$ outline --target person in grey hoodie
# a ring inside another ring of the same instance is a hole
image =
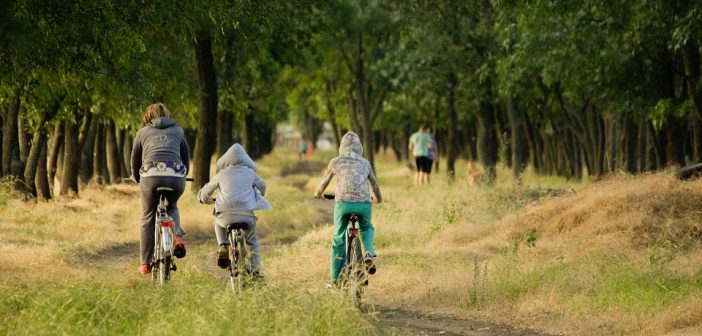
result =
[[[266,183],[256,172],[256,165],[240,144],[235,142],[217,162],[217,173],[209,182],[198,191],[197,198],[201,203],[210,204],[215,203],[215,217],[214,229],[219,246],[217,262],[219,267],[225,269],[228,265],[228,247],[227,226],[234,223],[248,223],[248,229],[244,230],[247,243],[252,250],[251,268],[254,275],[261,275],[261,261],[260,248],[256,232],[256,226],[257,218],[253,211],[271,209],[272,205],[264,198],[266,190]]]
[[[140,184],[142,208],[140,250],[141,264],[138,271],[143,274],[150,273],[154,246],[154,225],[157,205],[159,201],[156,189],[160,187],[169,187],[175,191],[166,194],[168,203],[167,212],[174,220],[174,228],[176,235],[174,242],[174,255],[180,259],[186,255],[185,244],[182,238],[184,232],[181,228],[180,218],[177,205],[177,201],[184,191],[185,181],[189,165],[189,151],[183,129],[176,124],[170,117],[170,113],[164,104],[158,103],[147,106],[143,119],[144,126],[136,134],[131,154],[131,179]]]

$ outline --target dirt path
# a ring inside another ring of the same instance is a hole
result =
[[[393,335],[459,335],[482,336],[528,336],[545,335],[531,330],[516,328],[506,325],[502,325],[445,314],[427,314],[405,309],[394,308],[376,307],[377,311],[375,314],[378,320],[380,329],[385,333]]]

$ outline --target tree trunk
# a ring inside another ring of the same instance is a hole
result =
[[[355,78],[357,98],[358,105],[361,113],[362,133],[362,140],[364,148],[364,154],[375,171],[374,158],[374,153],[375,143],[373,131],[373,121],[371,115],[370,98],[370,83],[367,83],[367,80],[365,72],[365,50],[363,44],[363,34],[359,32],[356,59],[356,69]]]
[[[89,183],[93,175],[93,162],[94,158],[93,151],[95,146],[95,142],[99,128],[99,118],[96,116],[91,116],[90,125],[86,129],[81,131],[82,137],[82,141],[78,141],[82,143],[81,150],[81,154],[80,171],[79,176],[85,184]]]
[[[260,113],[254,105],[249,105],[248,110],[250,111],[245,115],[244,128],[242,132],[242,139],[243,145],[250,157],[255,160],[268,153],[273,149],[273,134],[275,131],[275,125],[270,122],[265,116],[265,113]]]
[[[232,129],[233,123],[232,119],[233,113],[228,110],[222,109],[218,111],[217,118],[216,148],[216,153],[218,157],[222,156],[229,148],[232,144]]]
[[[696,109],[698,118],[702,118],[702,89],[698,89],[698,85],[700,78],[700,55],[698,45],[691,40],[686,43],[683,49],[683,62],[685,74],[685,83],[687,87],[687,91],[689,98],[693,103]]]
[[[124,130],[122,149],[121,150],[123,166],[125,170],[123,176],[128,178],[131,174],[131,167],[130,163],[131,157],[131,152],[133,145],[133,138],[128,130]]]
[[[340,144],[340,140],[343,135],[339,126],[336,119],[336,111],[334,106],[331,100],[331,96],[333,92],[333,84],[331,80],[327,78],[325,81],[325,103],[329,116],[329,120],[331,124],[334,131],[335,141],[336,145]]]
[[[450,72],[447,79],[448,88],[447,107],[449,123],[448,127],[447,138],[448,153],[446,166],[446,170],[449,178],[453,178],[455,175],[455,165],[458,155],[458,114],[456,110],[456,91],[458,84],[458,80],[454,72]]]
[[[212,42],[209,33],[201,33],[196,36],[195,47],[198,69],[199,79],[200,99],[198,111],[199,115],[198,130],[193,157],[194,161],[192,165],[194,181],[191,186],[193,190],[199,190],[209,179],[210,164],[215,145],[216,135],[214,126],[217,120],[217,113],[218,103],[216,75],[213,61],[212,48]]]
[[[74,196],[78,197],[78,177],[80,158],[79,133],[80,128],[78,124],[69,120],[67,120],[65,124],[64,133],[64,148],[63,167],[59,195]]]
[[[37,199],[42,200],[47,200],[51,199],[51,193],[50,186],[48,178],[47,166],[48,146],[45,140],[45,142],[41,149],[38,163],[34,178],[34,183],[36,190]]]
[[[674,115],[668,116],[666,129],[667,137],[666,155],[667,164],[676,164],[680,166],[685,166],[684,149],[684,130],[679,119]],[[675,65],[673,57],[667,48],[667,44],[662,45],[661,60],[661,89],[662,97],[673,100],[676,100],[675,91]]]
[[[512,170],[514,178],[520,181],[523,173],[527,166],[528,154],[528,146],[527,137],[525,131],[524,114],[518,109],[514,98],[510,97],[507,103],[507,107],[512,135],[511,139],[512,151]]]
[[[496,131],[496,122],[494,112],[494,107],[491,101],[491,85],[488,79],[483,88],[483,95],[479,105],[478,118],[479,122],[478,137],[478,152],[481,162],[484,167],[485,171],[484,175],[490,184],[494,183],[496,179],[496,165],[498,158],[498,147]]]
[[[693,135],[691,140],[692,160],[694,163],[698,163],[702,161],[702,119],[695,115],[694,115],[689,118],[689,121],[692,125],[692,131]]]
[[[126,147],[127,138],[129,137],[128,133],[126,129],[121,129],[117,125],[116,132],[118,141],[117,142],[117,148],[119,160],[120,165],[121,177],[125,178],[129,176],[130,172],[128,162],[130,161],[131,147]],[[124,148],[130,148],[125,152]]]
[[[626,164],[626,168],[629,173],[633,173],[637,172],[638,163],[637,160],[637,151],[638,141],[639,135],[637,126],[634,121],[633,112],[626,116],[625,123]]]
[[[618,137],[618,123],[615,118],[611,118],[609,125],[608,138],[609,138],[607,142],[609,146],[607,152],[608,152],[607,159],[606,167],[608,172],[612,172],[616,171],[617,167],[618,158],[617,154],[617,145],[619,144]]]
[[[17,162],[21,162],[20,157],[18,137],[18,121],[20,106],[20,91],[16,89],[14,99],[7,109],[3,119],[3,142],[2,146],[3,150],[2,155],[2,172],[3,176],[15,175],[19,177],[20,172],[13,170],[13,167],[17,167]]]
[[[98,122],[96,125],[94,146],[92,151],[93,159],[93,170],[92,174],[93,178],[99,184],[109,183],[108,179],[108,175],[104,173],[106,164],[106,154],[105,127],[102,123]]]
[[[37,129],[34,134],[30,150],[28,154],[24,171],[24,179],[29,191],[36,197],[37,195],[37,189],[35,185],[35,178],[40,159],[40,155],[46,146],[46,136],[43,130],[43,127],[46,121],[47,116],[41,115],[37,122]]]
[[[110,183],[115,184],[119,183],[122,178],[122,171],[120,159],[121,155],[119,153],[120,146],[117,142],[116,133],[116,129],[114,121],[110,120],[109,124],[105,125],[105,133],[107,166],[109,175]]]
[[[20,157],[20,161],[25,164],[29,155],[30,147],[29,137],[27,133],[26,116],[26,110],[21,106],[18,116],[18,140]]]
[[[64,136],[64,130],[63,121],[57,121],[54,128],[52,135],[51,147],[49,152],[48,167],[48,179],[50,183],[53,183],[57,172],[58,161],[60,152],[63,146]]]

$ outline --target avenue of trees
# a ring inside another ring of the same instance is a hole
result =
[[[702,41],[702,4],[698,1],[536,1],[488,0],[466,1],[382,1],[378,0],[298,1],[145,1],[73,0],[65,1],[13,0],[0,3],[0,98],[2,178],[41,199],[76,194],[84,183],[116,183],[127,177],[131,141],[146,105],[164,102],[187,133],[194,160],[191,171],[196,189],[208,180],[211,160],[239,140],[255,159],[273,149],[276,123],[288,119],[296,122],[308,138],[314,138],[327,120],[339,138],[345,130],[354,130],[362,137],[370,162],[378,151],[391,150],[399,160],[408,160],[407,140],[422,122],[432,125],[443,157],[441,170],[452,175],[459,157],[479,161],[493,180],[497,162],[507,164],[518,178],[528,165],[539,173],[560,175],[575,179],[619,170],[638,172],[702,161],[702,90],[700,52]]]

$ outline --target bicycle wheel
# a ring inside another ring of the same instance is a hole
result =
[[[237,286],[238,292],[242,290],[244,286],[244,280],[247,273],[246,256],[247,258],[246,244],[243,236],[239,235],[236,238],[237,243],[236,244],[236,252],[237,256],[236,267],[238,271],[237,282]]]
[[[350,241],[350,244],[348,252],[346,269],[347,271],[347,289],[352,301],[356,306],[360,305],[361,296],[366,279],[361,246],[361,243],[357,236],[353,236]]]
[[[230,283],[233,291],[236,293],[239,291],[238,280],[238,276],[237,263],[239,258],[238,254],[236,250],[237,241],[233,230],[228,233],[228,238],[230,243],[229,248],[229,261],[230,279]]]
[[[172,257],[169,256],[161,258],[159,268],[159,273],[160,285],[164,285],[169,281],[170,275],[171,262],[171,258]]]
[[[155,283],[159,281],[160,265],[160,261],[162,257],[162,251],[159,247],[161,246],[161,235],[160,231],[157,225],[154,233],[154,237],[153,256],[151,265],[152,267],[151,272],[152,282]]]

